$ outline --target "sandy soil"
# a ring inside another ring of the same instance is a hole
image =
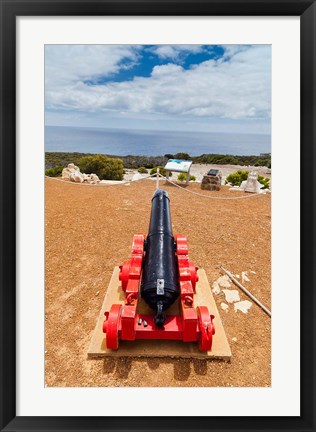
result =
[[[234,312],[232,305],[227,312],[221,310],[220,305],[224,298],[220,295],[215,297],[232,351],[232,362],[206,360],[121,358],[117,359],[87,359],[87,350],[108,284],[114,267],[129,258],[133,233],[147,231],[150,213],[150,204],[156,182],[145,180],[131,184],[102,187],[66,183],[46,178],[46,336],[45,357],[47,386],[263,386],[271,386],[270,318],[254,303],[248,313]],[[189,259],[205,270],[211,285],[220,275],[218,266],[222,265],[235,274],[247,271],[250,281],[244,285],[270,309],[270,226],[271,220],[270,195],[262,195],[247,199],[221,201],[206,199],[189,194],[171,185],[162,185],[170,195],[174,233],[183,233],[189,237]],[[201,191],[199,183],[190,183],[189,189],[210,196],[237,197],[244,193],[230,191],[224,186],[220,192]],[[246,296],[239,290],[241,300],[247,300]]]

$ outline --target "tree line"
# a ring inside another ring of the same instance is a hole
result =
[[[151,169],[157,166],[164,166],[168,159],[178,159],[191,160],[195,163],[208,164],[218,164],[223,165],[228,164],[246,166],[264,166],[271,169],[271,153],[263,153],[259,155],[247,155],[243,156],[237,155],[207,154],[203,154],[199,156],[191,156],[187,153],[181,152],[174,154],[166,154],[162,156],[138,156],[130,155],[124,156],[106,155],[108,158],[121,160],[124,168],[129,169],[136,169],[143,167]],[[56,166],[64,167],[71,163],[78,165],[81,158],[98,155],[90,153],[66,152],[45,152],[45,169],[55,168]]]

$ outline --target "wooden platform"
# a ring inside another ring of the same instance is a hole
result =
[[[106,335],[102,332],[102,327],[104,319],[104,312],[109,310],[113,303],[124,303],[124,294],[121,289],[119,279],[119,268],[115,266],[103,303],[95,329],[93,333],[88,352],[88,357],[123,357],[127,356],[140,357],[175,357],[209,359],[213,358],[218,359],[230,360],[231,356],[231,352],[218,310],[209,285],[205,271],[202,269],[198,269],[199,281],[196,287],[196,293],[194,298],[195,306],[204,305],[208,307],[211,314],[215,316],[214,321],[216,332],[213,338],[212,350],[207,352],[202,352],[198,350],[196,343],[185,343],[181,341],[146,340],[128,341],[120,341],[119,350],[111,350],[106,348]],[[138,304],[138,311],[141,313],[153,313],[141,298]],[[178,305],[174,304],[169,310],[169,313],[178,314]]]

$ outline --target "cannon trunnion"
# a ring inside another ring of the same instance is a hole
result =
[[[133,239],[131,259],[124,262],[120,269],[119,277],[125,296],[124,304],[113,304],[110,310],[105,312],[105,319],[102,330],[106,333],[106,348],[117,349],[119,345],[119,340],[155,339],[174,340],[181,340],[185,342],[198,342],[200,351],[207,351],[211,349],[215,328],[213,322],[214,316],[209,314],[208,308],[204,306],[194,307],[194,297],[196,286],[198,280],[197,269],[188,259],[188,246],[186,237],[181,235],[173,236],[170,211],[170,202],[166,191],[159,189],[153,195],[149,228],[147,237],[143,234],[136,234]],[[140,296],[154,312],[154,315],[138,313],[137,308],[138,300]],[[168,314],[168,308],[178,300],[179,302],[179,315]]]

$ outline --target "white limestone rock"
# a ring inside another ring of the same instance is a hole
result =
[[[95,174],[92,173],[91,175],[90,173],[90,177],[91,181],[92,181],[96,183],[100,182],[100,181],[99,177]]]
[[[81,183],[83,182],[91,184],[98,184],[100,181],[99,177],[95,174],[91,174],[81,173],[79,167],[78,167],[72,163],[69,163],[67,167],[63,169],[62,174],[62,178],[67,179],[68,179],[73,182]]]
[[[252,305],[252,302],[248,301],[249,300],[246,300],[242,301],[234,303],[234,309],[236,313],[239,309],[242,313],[246,314]]]
[[[80,169],[72,163],[71,162],[68,166],[63,169],[62,174],[62,178],[70,178],[70,175],[74,174],[77,171],[81,172],[80,171]]]
[[[225,290],[227,289],[223,290],[224,296],[225,294],[225,299],[227,303],[231,303],[240,301],[239,293],[238,290]]]
[[[215,281],[212,285],[212,292],[217,295],[218,294],[221,292],[221,289],[217,281]]]
[[[216,282],[217,282],[219,286],[223,288],[227,288],[231,287],[230,279],[229,279],[228,275],[224,275],[220,277],[219,277]]]
[[[75,172],[70,174],[69,179],[69,180],[73,182],[82,183],[84,181],[84,177],[82,173],[79,171],[75,171]]]
[[[95,174],[91,173],[93,174],[83,174],[84,176],[84,181],[90,184],[96,184],[100,183],[100,181],[99,177]]]
[[[242,283],[247,282],[251,281],[250,280],[247,276],[248,273],[245,271],[246,272],[242,272]]]
[[[229,307],[226,303],[222,302],[220,305],[222,309],[223,310],[227,312]]]

